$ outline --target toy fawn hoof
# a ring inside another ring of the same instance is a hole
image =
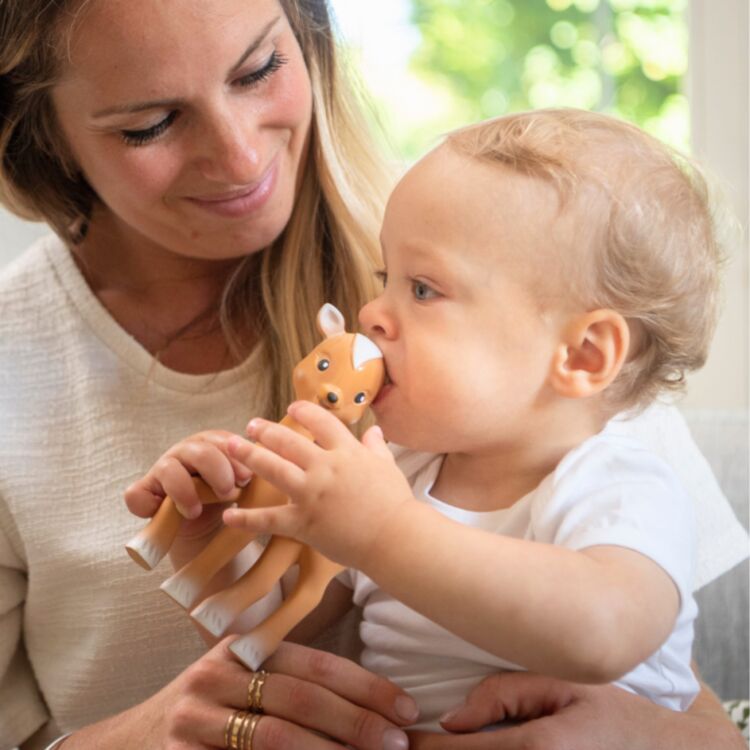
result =
[[[269,644],[262,638],[260,638],[252,633],[241,637],[232,643],[229,647],[232,652],[252,671],[257,671],[263,663],[275,650],[276,644]]]
[[[191,617],[195,620],[213,635],[218,638],[222,635],[231,624],[235,618],[234,614],[224,607],[214,602],[209,598],[203,602],[195,609],[191,613]]]
[[[145,538],[140,534],[138,534],[126,544],[125,549],[133,560],[144,569],[149,571],[156,567],[163,558],[167,551],[162,549]]]
[[[190,580],[181,577],[178,572],[163,582],[160,587],[167,594],[183,608],[188,609],[192,608],[200,593],[200,586]]]

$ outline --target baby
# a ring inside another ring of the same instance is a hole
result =
[[[691,594],[693,535],[690,500],[668,466],[622,430],[618,413],[641,410],[660,394],[681,387],[685,372],[703,365],[715,321],[720,257],[703,181],[695,169],[637,128],[601,114],[555,109],[509,116],[456,131],[405,174],[389,201],[382,231],[385,291],[360,312],[361,327],[383,352],[389,378],[372,407],[379,423],[359,441],[321,407],[302,401],[289,410],[315,437],[314,444],[267,420],[252,420],[248,430],[255,443],[235,438],[226,443],[226,455],[277,485],[291,497],[286,507],[224,511],[226,525],[297,538],[351,569],[326,597],[328,607],[352,599],[363,608],[363,665],[406,688],[420,704],[420,728],[439,729],[439,718],[489,673],[520,668],[583,683],[611,682],[679,711],[687,708],[699,689],[689,664],[696,606]],[[312,615],[330,622],[330,612]]]

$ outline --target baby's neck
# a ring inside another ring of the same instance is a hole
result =
[[[489,447],[485,450],[450,453],[446,455],[431,493],[435,497],[454,506],[474,511],[490,511],[509,507],[540,485],[543,479],[553,471],[565,455],[585,440],[601,431],[607,421],[603,417],[582,422],[574,428],[570,425],[559,431],[550,429],[518,442]]]

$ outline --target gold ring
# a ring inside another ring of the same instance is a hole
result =
[[[263,717],[261,714],[250,714],[250,718],[247,726],[246,731],[243,735],[243,740],[239,750],[252,750],[253,735],[258,724]]]
[[[258,714],[263,714],[262,697],[262,690],[268,674],[265,670],[260,670],[254,673],[248,685],[247,696],[247,702],[249,710],[253,713]]]
[[[224,745],[227,750],[241,750],[240,738],[245,736],[246,726],[248,722],[248,718],[252,716],[249,712],[242,710],[235,710],[229,717],[225,726],[224,735]]]

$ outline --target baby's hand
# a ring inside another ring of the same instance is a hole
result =
[[[166,451],[143,477],[132,484],[125,492],[125,500],[130,512],[139,517],[148,518],[155,513],[165,496],[169,495],[182,516],[193,520],[202,514],[202,504],[195,486],[194,477],[199,476],[212,490],[218,499],[230,502],[236,498],[241,487],[246,486],[251,477],[251,472],[243,463],[230,456],[227,447],[229,441],[233,438],[240,439],[231,432],[220,430],[211,430],[197,433],[179,442]]]
[[[378,427],[369,428],[360,443],[340,421],[323,408],[309,402],[301,401],[290,405],[289,414],[312,434],[315,443],[282,425],[264,420],[253,420],[248,427],[249,436],[258,441],[254,444],[236,439],[229,442],[229,454],[244,463],[253,473],[274,485],[291,498],[286,505],[248,510],[227,509],[222,516],[226,525],[250,530],[258,534],[275,534],[294,538],[315,548],[339,564],[359,568],[385,525],[404,501],[414,501],[410,487],[395,463]]]

